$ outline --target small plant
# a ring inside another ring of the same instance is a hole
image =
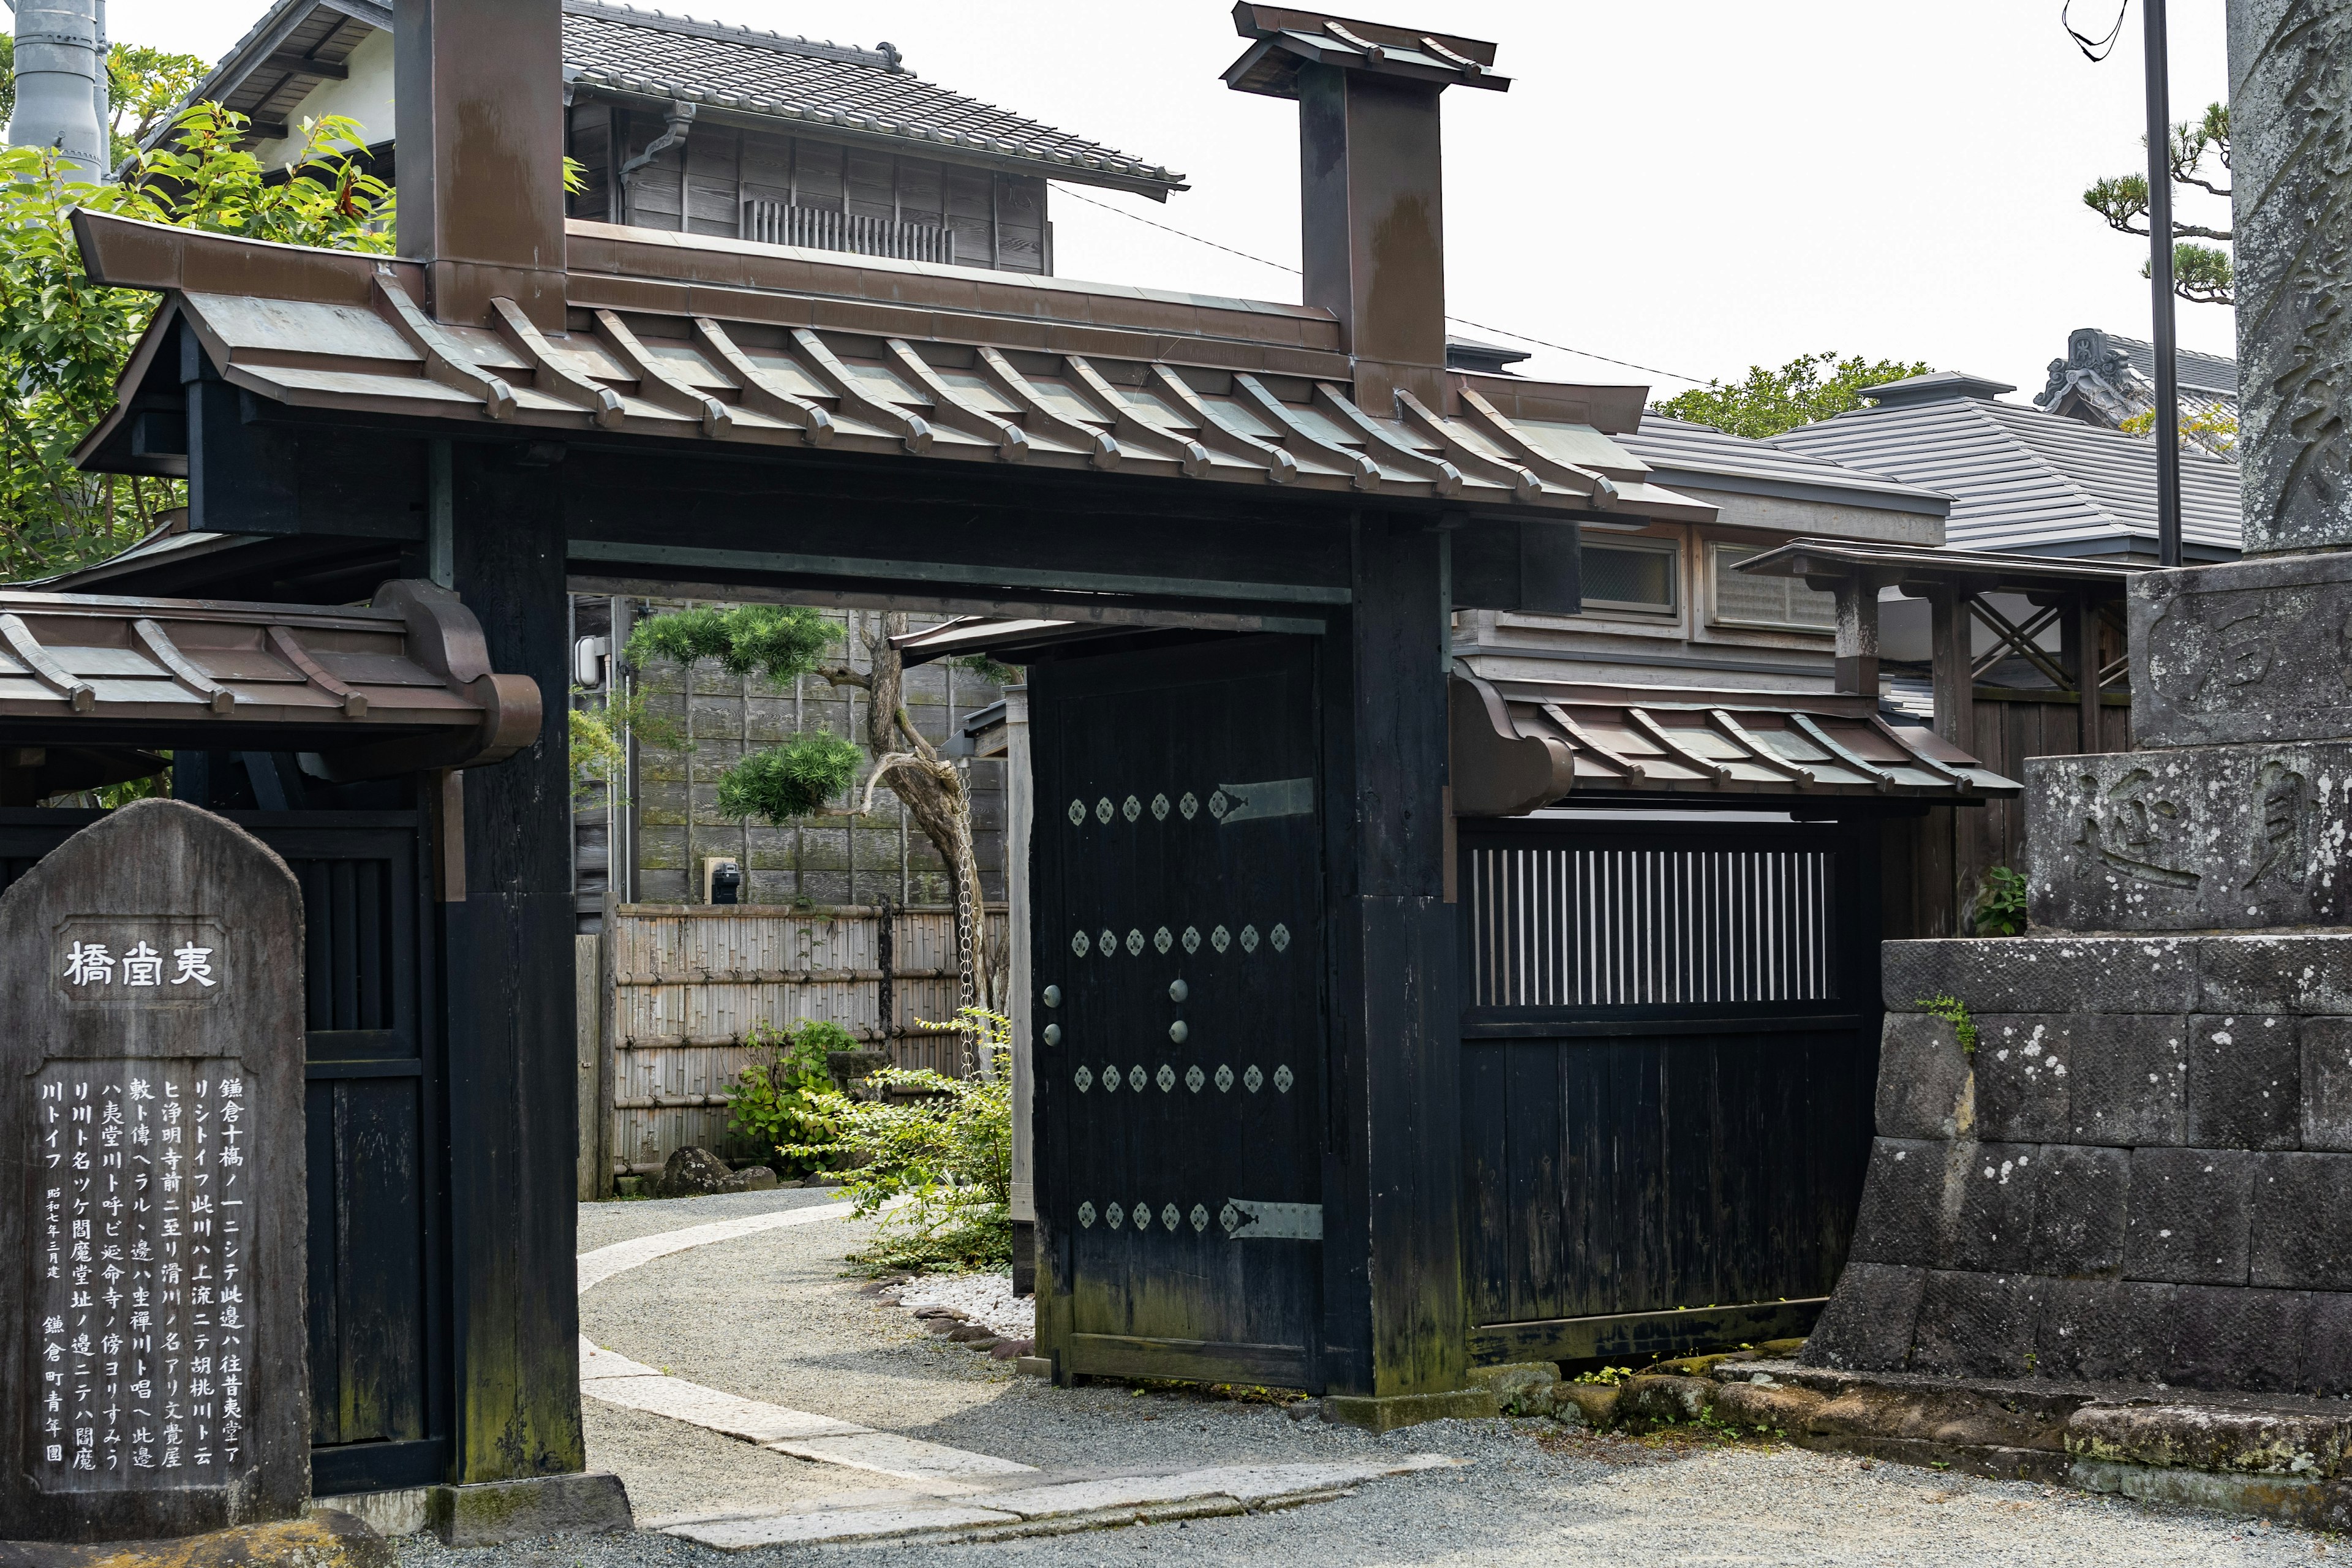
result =
[[[2008,867],[1997,866],[1989,868],[1977,901],[1974,924],[1978,936],[2020,936],[2027,930],[2027,879]]]
[[[754,1027],[746,1043],[765,1058],[753,1061],[726,1090],[730,1128],[776,1161],[780,1174],[800,1174],[825,1168],[821,1157],[812,1158],[803,1149],[829,1143],[837,1134],[837,1123],[825,1108],[826,1098],[835,1093],[827,1060],[828,1052],[855,1049],[856,1041],[846,1029],[828,1020],[803,1019],[784,1031],[762,1024]]]
[[[827,802],[851,787],[864,757],[856,743],[832,735],[809,732],[781,745],[751,753],[721,774],[717,786],[717,806],[721,815],[732,817],[758,816],[779,826],[793,818],[817,813]]]
[[[953,1023],[921,1023],[922,1027],[964,1036],[967,1076],[954,1077],[926,1069],[885,1068],[864,1081],[877,1089],[911,1090],[918,1098],[867,1101],[832,1090],[816,1096],[816,1114],[838,1129],[828,1141],[785,1147],[782,1152],[796,1158],[839,1158],[854,1173],[844,1190],[859,1215],[882,1214],[874,1241],[847,1260],[866,1275],[1004,1268],[1011,1260],[1011,1020],[979,1007],[964,1007]]]
[[[1622,1366],[1604,1366],[1577,1375],[1572,1381],[1578,1384],[1616,1386],[1633,1375],[1633,1368]]]
[[[1979,1037],[1978,1028],[1966,1005],[1949,994],[1939,994],[1935,996],[1916,999],[1914,1004],[1927,1013],[1952,1024],[1964,1054],[1972,1057],[1977,1047]]]

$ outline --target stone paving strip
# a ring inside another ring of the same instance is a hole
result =
[[[1039,1535],[1261,1511],[1327,1500],[1366,1480],[1460,1463],[1433,1453],[1393,1459],[1224,1466],[1156,1475],[1055,1480],[1032,1466],[725,1393],[635,1362],[580,1337],[580,1387],[586,1397],[695,1426],[788,1457],[891,1477],[904,1487],[792,1508],[758,1508],[662,1520],[654,1528],[724,1551],[791,1544],[853,1544],[915,1540],[938,1542]],[[776,1228],[846,1216],[850,1204],[776,1212],[689,1226],[597,1248],[578,1258],[580,1291],[662,1257]]]
[[[1332,1500],[1366,1480],[1462,1464],[1441,1455],[1411,1455],[1397,1459],[1223,1466],[1159,1476],[1072,1481],[965,1496],[928,1504],[915,1502],[720,1515],[668,1522],[665,1531],[728,1552],[787,1545],[849,1545],[911,1542],[943,1543],[1070,1533],[1082,1531],[1257,1512]]]

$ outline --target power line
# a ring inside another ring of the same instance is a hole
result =
[[[1450,314],[1446,321],[1570,354],[1662,376],[1696,386],[1710,384],[1708,381],[1572,347]],[[1301,275],[1298,268],[1227,246],[1128,211],[1064,186],[1060,194],[1177,237],[1297,277]]]
[[[2095,39],[2074,28],[2071,23],[2071,0],[2066,0],[2062,8],[2062,26],[2088,59],[2095,63],[2103,62],[2113,51],[2121,34],[2128,10],[2128,0],[2121,5],[2114,26],[2104,37]]]

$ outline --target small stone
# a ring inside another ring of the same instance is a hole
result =
[[[762,1164],[752,1164],[734,1173],[741,1184],[738,1190],[751,1191],[771,1190],[780,1187],[780,1180],[773,1170]]]
[[[716,1155],[705,1149],[688,1146],[676,1150],[667,1162],[655,1187],[655,1194],[664,1199],[713,1194],[742,1190],[737,1173]]]
[[[1297,1401],[1285,1407],[1285,1414],[1290,1420],[1302,1421],[1314,1417],[1321,1413],[1321,1402],[1312,1397]]]
[[[996,1338],[993,1331],[980,1324],[966,1322],[952,1327],[947,1331],[947,1337],[954,1342],[970,1343],[984,1340],[992,1344]]]
[[[1554,1384],[1551,1390],[1551,1414],[1565,1424],[1603,1428],[1615,1425],[1621,1395],[1617,1388],[1604,1384],[1564,1383]]]
[[[993,1360],[1014,1360],[1018,1358],[1034,1356],[1035,1352],[1035,1342],[1033,1337],[1018,1339],[1001,1339],[990,1348],[989,1353]]]
[[[965,1321],[965,1314],[952,1308],[935,1305],[916,1308],[913,1315],[919,1320],[945,1319],[957,1322]]]

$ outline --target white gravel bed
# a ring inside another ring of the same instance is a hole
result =
[[[1163,1473],[1216,1464],[1441,1453],[1468,1461],[1464,1468],[1369,1482],[1340,1500],[1286,1511],[978,1545],[908,1544],[874,1548],[907,1568],[989,1563],[1097,1564],[1142,1554],[1180,1563],[1333,1568],[1426,1563],[1455,1568],[1542,1568],[1600,1563],[1613,1568],[2258,1568],[2322,1563],[2341,1548],[2309,1532],[2014,1482],[1993,1482],[1792,1448],[1652,1447],[1632,1438],[1575,1436],[1547,1422],[1437,1422],[1378,1437],[1260,1405],[1098,1384],[1061,1390],[925,1331],[903,1307],[885,1304],[843,1276],[843,1255],[871,1234],[868,1223],[818,1221],[677,1253],[614,1277],[582,1298],[583,1331],[599,1344],[708,1386],[1040,1467],[1046,1479]],[[703,1431],[586,1400],[589,1465],[620,1474],[644,1521],[753,1501],[780,1508],[838,1505],[878,1479],[785,1458]],[[788,1568],[843,1562],[839,1549],[773,1548],[730,1554],[644,1529],[630,1537],[537,1541],[460,1552],[413,1537],[396,1549],[404,1568]],[[677,1226],[746,1213],[745,1200],[824,1201],[835,1194],[814,1191],[597,1207],[637,1211],[594,1238],[583,1215],[583,1247],[644,1233],[639,1213],[669,1210]],[[922,1291],[982,1283],[969,1278],[920,1281]]]
[[[1003,1339],[1034,1339],[1035,1329],[1034,1297],[1014,1297],[1010,1275],[976,1274],[958,1276],[919,1277],[896,1290],[899,1305],[909,1311],[924,1307],[943,1307],[961,1312],[966,1320],[984,1327]]]
[[[778,1188],[762,1191],[667,1200],[651,1199],[615,1200],[578,1205],[577,1250],[583,1252],[638,1237],[719,1220],[845,1201],[842,1188]]]

